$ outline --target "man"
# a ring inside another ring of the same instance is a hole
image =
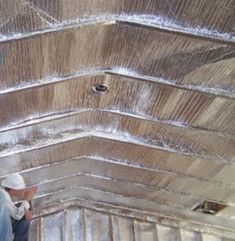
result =
[[[37,190],[37,187],[26,188],[26,186],[23,177],[19,174],[11,174],[4,179],[0,185],[4,188],[0,188],[0,193],[2,193],[6,200],[6,207],[7,211],[11,218],[13,234],[14,234],[14,241],[28,241],[29,224],[32,218],[32,214],[30,210],[30,203],[33,197]],[[23,201],[17,206],[12,202],[11,196],[23,199]]]
[[[6,204],[6,200],[3,194],[1,192],[0,195],[0,240],[3,241],[12,241],[13,239],[12,230],[12,226],[9,214],[7,213]]]

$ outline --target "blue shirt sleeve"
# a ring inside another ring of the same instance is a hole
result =
[[[0,195],[0,240],[3,241],[12,241],[13,239],[12,230],[12,226],[9,214],[7,213],[6,206],[5,198],[3,194],[1,192]]]

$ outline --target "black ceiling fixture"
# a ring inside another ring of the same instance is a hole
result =
[[[108,86],[104,84],[98,84],[93,86],[93,91],[100,93],[104,93],[107,92],[108,88]]]

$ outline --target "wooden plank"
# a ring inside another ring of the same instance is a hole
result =
[[[130,187],[129,193],[134,192],[140,195],[142,186],[146,188],[144,196],[158,200],[162,199],[164,203],[171,202],[175,202],[180,203],[184,206],[190,208],[197,206],[205,199],[214,200],[218,202],[229,201],[231,206],[235,201],[235,196],[233,195],[235,187],[223,185],[190,177],[178,175],[174,173],[168,173],[161,170],[147,170],[140,167],[129,166],[124,164],[105,161],[87,158],[81,158],[69,162],[67,161],[59,165],[55,165],[48,167],[38,169],[23,173],[25,179],[29,185],[40,184],[40,192],[52,192],[53,190],[58,190],[70,183],[75,185],[77,179],[82,179],[76,183],[81,184],[83,179],[89,178],[90,176],[95,175],[112,179],[116,183],[123,183],[125,187],[122,189],[128,191],[127,187]],[[134,191],[134,187],[138,190],[140,191]],[[203,189],[196,187],[200,187],[203,186]],[[48,180],[46,184],[44,180]],[[125,184],[122,182],[128,182]]]
[[[80,173],[75,176],[61,177],[59,179],[51,180],[48,178],[49,180],[43,184],[38,184],[39,189],[38,196],[34,201],[36,206],[41,205],[45,202],[47,202],[47,194],[53,193],[56,194],[62,191],[79,187],[87,187],[101,190],[107,192],[113,192],[125,196],[152,201],[161,204],[168,205],[174,207],[183,208],[189,210],[193,207],[201,203],[203,199],[200,198],[200,197],[181,194],[173,191],[169,191],[152,186],[145,185],[127,181],[129,180],[122,180],[116,179],[111,176],[96,176],[93,174]],[[61,199],[64,199],[63,195],[61,195]]]
[[[192,126],[196,128],[214,131],[232,135],[235,133],[234,120],[233,116],[235,105],[233,100],[204,94],[163,85],[125,77],[112,75],[107,78],[102,75],[95,77],[89,76],[71,79],[67,81],[60,83],[9,93],[5,95],[0,95],[1,106],[0,107],[0,125],[2,130],[24,124],[42,121],[48,117],[52,117],[58,114],[69,113],[89,109],[105,109],[122,111],[127,114],[132,114],[146,118],[150,118],[171,124],[185,127]],[[104,83],[110,87],[108,91],[105,95],[100,95],[92,91],[92,87],[99,83]]]
[[[59,116],[54,119],[46,121],[44,119],[37,122],[32,126],[28,125],[1,133],[0,147],[2,146],[0,156],[8,152],[17,151],[16,146],[19,146],[21,152],[23,151],[23,147],[33,149],[37,144],[42,142],[46,143],[46,139],[55,141],[59,137],[69,133],[88,132],[92,130],[100,132],[118,135],[135,139],[155,146],[160,149],[165,149],[172,151],[220,162],[229,163],[234,161],[235,153],[234,147],[235,145],[235,139],[230,137],[220,135],[195,128],[179,127],[160,121],[147,120],[123,113],[117,113],[109,111],[91,110],[74,113],[69,113],[58,118]]]
[[[156,170],[161,169],[172,172],[179,173],[186,175],[197,177],[203,180],[213,180],[220,181],[222,180],[227,183],[234,183],[234,167],[230,166],[228,169],[225,165],[214,163],[205,159],[201,159],[182,155],[152,148],[132,143],[129,143],[121,141],[98,137],[84,137],[76,140],[72,140],[31,150],[24,152],[0,158],[1,166],[1,175],[2,175],[12,172],[16,172],[44,165],[48,165],[81,156],[89,156],[97,158],[115,160],[126,163]],[[227,179],[226,176],[220,176],[221,172],[229,174]]]
[[[92,19],[105,19],[109,18],[114,19],[118,14],[120,20],[129,20],[130,22],[131,17],[136,20],[140,16],[144,15],[146,19],[143,23],[149,23],[160,28],[167,28],[171,30],[193,34],[214,38],[224,39],[228,41],[231,40],[233,31],[233,21],[232,16],[233,0],[219,1],[220,0],[212,1],[201,0],[196,2],[184,0],[185,1],[175,0],[170,2],[162,0],[155,1],[147,0],[143,2],[127,0],[114,1],[100,0],[95,1],[91,0],[74,1],[74,0],[64,1],[66,0],[54,1],[44,0],[27,2],[27,4],[23,1],[17,1],[17,5],[13,0],[6,1],[2,1],[0,10],[4,10],[1,15],[0,22],[0,30],[6,37],[15,33],[29,32],[59,27],[62,24],[69,24],[80,21],[88,16]]]
[[[216,92],[220,92],[234,96],[234,83],[232,75],[234,68],[234,47],[228,45],[213,43],[208,41],[196,39],[148,29],[119,24],[117,25],[92,25],[79,28],[70,29],[59,32],[48,33],[19,41],[2,43],[0,50],[2,54],[2,62],[0,71],[1,81],[1,91],[4,91],[21,86],[22,87],[30,83],[41,82],[56,77],[68,76],[84,69],[101,68],[107,69],[115,66],[119,66],[146,75],[157,77],[168,82],[199,86],[204,89],[211,88]],[[211,78],[211,68],[213,68],[213,78]],[[203,68],[203,77],[202,79],[200,73]],[[92,47],[96,45],[96,52]],[[198,73],[201,78],[196,78]],[[18,52],[17,56],[13,53]],[[93,39],[91,36],[97,36]],[[192,80],[192,72],[194,77]]]

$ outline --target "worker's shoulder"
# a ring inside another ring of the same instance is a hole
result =
[[[2,200],[3,202],[5,198],[3,193],[0,191],[0,203],[2,203]]]
[[[5,189],[1,187],[0,188],[0,195],[1,197],[7,199],[5,200],[9,200],[9,197],[11,199],[9,195]]]
[[[0,193],[4,194],[4,192],[6,192],[0,185]]]
[[[4,189],[0,187],[0,201],[1,205],[6,199],[6,196],[4,192],[5,190]]]

